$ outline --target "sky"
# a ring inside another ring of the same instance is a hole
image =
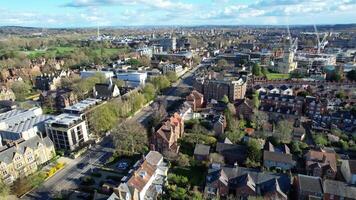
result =
[[[53,28],[58,27],[86,27],[109,26],[139,26],[172,25],[192,26],[199,25],[280,25],[319,24],[335,24],[356,23],[356,0],[0,0],[0,26],[24,26]]]

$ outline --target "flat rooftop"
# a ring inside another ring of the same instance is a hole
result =
[[[63,110],[68,111],[83,112],[84,111],[92,106],[96,105],[102,101],[100,99],[88,98],[86,99],[81,101],[71,106],[70,106],[67,107]]]
[[[51,119],[46,122],[46,123],[51,124],[56,124],[69,126],[70,125],[77,122],[78,121],[82,119],[79,116],[65,113],[64,113],[57,116],[52,117]]]

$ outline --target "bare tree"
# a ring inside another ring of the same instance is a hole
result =
[[[146,129],[140,124],[137,122],[125,122],[121,124],[113,131],[113,137],[114,143],[118,152],[123,152],[121,153],[128,154],[141,153],[148,149],[148,138]]]

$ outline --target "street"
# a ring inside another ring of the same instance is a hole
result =
[[[67,191],[69,190],[76,189],[79,183],[79,179],[83,176],[89,171],[93,164],[104,164],[106,160],[110,157],[114,149],[112,149],[113,145],[111,144],[110,137],[106,135],[101,142],[85,152],[83,155],[75,159],[67,159],[70,161],[66,165],[66,167],[60,171],[50,178],[38,188],[37,188],[23,197],[23,199],[35,200],[45,200],[52,199],[55,195],[59,194],[63,191]],[[180,78],[176,83],[171,86],[173,87],[169,89],[162,95],[158,97],[161,99],[165,99],[168,103],[168,107],[174,103],[174,102],[183,98],[182,94],[189,91],[193,81],[193,73],[201,66],[198,66],[193,69],[189,71]],[[149,107],[144,108],[129,120],[137,121],[144,124],[153,112],[152,107],[148,106]],[[85,167],[82,169],[77,168],[78,164],[84,164]]]

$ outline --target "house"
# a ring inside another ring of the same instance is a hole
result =
[[[250,196],[261,196],[265,199],[271,200],[278,199],[288,200],[287,195],[290,189],[290,178],[286,175],[267,172],[262,172],[257,170],[246,168],[240,167],[236,165],[231,167],[227,166],[221,166],[218,164],[212,164],[208,171],[204,193],[205,198],[210,199],[215,198],[219,196],[226,197],[230,195],[234,195],[238,199],[246,199]]]
[[[318,199],[322,199],[323,197],[323,188],[322,181],[320,177],[309,176],[300,174],[299,173],[295,180],[295,184],[297,192],[298,198],[298,200],[303,200]]]
[[[306,162],[305,164],[308,175],[310,175],[318,177],[334,179],[336,175],[337,171],[337,166],[336,153],[334,152],[327,151],[323,149],[319,150],[310,150],[304,155]]]
[[[61,80],[62,77],[66,77],[67,76],[67,72],[63,71],[59,71],[59,72],[47,74],[43,74],[39,76],[36,77],[35,82],[35,87],[40,90],[45,91],[51,90],[55,90],[60,86]]]
[[[68,151],[72,151],[82,146],[85,142],[89,140],[88,131],[86,121],[79,116],[71,114],[64,113],[54,117],[45,122],[45,127],[47,135],[51,138],[56,148]]]
[[[207,160],[209,156],[210,150],[210,146],[202,144],[196,144],[194,151],[194,155],[195,159],[200,160]]]
[[[3,86],[3,87],[0,88],[0,101],[7,100],[14,101],[16,98],[14,92],[9,88]]]
[[[78,102],[77,94],[76,96],[75,93],[68,89],[59,89],[61,90],[49,91],[45,91],[40,94],[40,101],[42,106],[46,106],[57,110],[61,110],[68,106],[70,106]]]
[[[204,101],[204,99],[203,94],[202,94],[195,90],[193,90],[186,98],[186,102],[191,105],[192,108],[195,113],[199,108],[202,108]]]
[[[157,197],[163,190],[163,186],[165,182],[167,176],[168,168],[167,164],[163,160],[163,156],[158,152],[154,151],[150,151],[142,160],[139,160],[129,172],[129,174],[122,178],[121,183],[118,188],[114,189],[119,199],[132,200],[136,200],[157,199]]]
[[[110,77],[110,82],[108,83],[99,83],[95,84],[94,88],[93,89],[93,94],[95,98],[100,99],[106,100],[109,99],[116,97],[120,95],[120,91],[116,84],[114,84],[113,85],[112,80]]]
[[[218,142],[216,146],[216,152],[217,152],[223,156],[226,163],[229,164],[236,164],[234,163],[242,164],[245,162],[247,155],[247,151],[246,146],[240,145],[235,144],[225,143]]]
[[[283,170],[290,170],[295,167],[296,163],[293,159],[293,156],[290,154],[280,153],[282,152],[267,151],[265,150],[263,154],[263,159],[264,167],[269,168],[275,168]]]
[[[356,184],[356,160],[343,160],[340,169],[343,176],[347,183],[352,184]]]
[[[154,150],[158,151],[162,153],[167,151],[169,152],[173,152],[178,153],[179,150],[178,139],[182,137],[184,133],[184,121],[181,116],[177,113],[174,113],[173,115],[163,122],[159,129],[153,133],[153,135],[151,139],[151,149]]]
[[[268,112],[281,113],[279,114],[287,115],[298,116],[302,114],[304,102],[304,98],[302,97],[290,95],[285,95],[277,93],[261,93],[259,94],[260,104],[260,110]]]
[[[7,145],[0,148],[0,180],[4,181],[5,183],[10,184],[15,180],[20,177],[24,177],[29,175],[34,172],[36,172],[38,168],[46,163],[55,156],[55,151],[54,146],[52,142],[48,137],[42,138],[35,136],[27,140],[21,139],[14,141],[9,142]]]
[[[253,107],[254,109],[253,102],[251,100],[244,98],[246,99],[236,101],[235,105],[236,111],[236,115],[241,118],[242,117],[244,119],[251,120],[253,115]]]
[[[325,179],[323,183],[324,199],[325,200],[343,199],[347,200],[351,200],[356,198],[356,187],[349,185],[348,184],[344,182],[326,179]]]

